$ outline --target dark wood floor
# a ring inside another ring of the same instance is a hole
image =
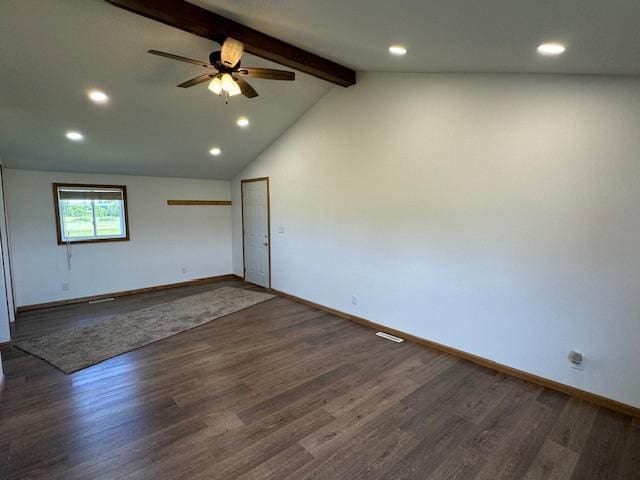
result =
[[[396,344],[375,336],[373,331],[307,306],[277,298],[67,376],[38,359],[14,349],[4,355],[7,384],[0,405],[0,478],[5,479],[292,479],[556,479],[640,479],[640,424],[637,420],[410,343]],[[94,322],[107,315],[128,311],[225,284],[220,283],[127,297],[103,304],[62,307],[20,315],[15,333],[18,337]]]

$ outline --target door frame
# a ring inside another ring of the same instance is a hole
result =
[[[258,178],[245,179],[241,180],[241,206],[242,228],[242,241],[243,263],[243,274],[242,278],[246,283],[246,270],[245,247],[245,234],[244,211],[244,187],[245,183],[248,183],[262,181],[266,181],[267,195],[267,211],[268,259],[269,270],[268,289],[271,289],[271,225],[270,202],[270,186],[269,177],[256,177]]]

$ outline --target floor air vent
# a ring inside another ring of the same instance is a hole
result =
[[[98,300],[92,300],[87,303],[91,304],[101,303],[105,302],[112,301],[116,298],[112,297],[108,297],[110,298],[96,299]]]
[[[377,332],[376,335],[386,339],[389,340],[399,343],[404,341],[403,339],[383,332]]]

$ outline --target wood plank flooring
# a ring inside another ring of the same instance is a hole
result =
[[[397,344],[375,336],[374,331],[287,299],[277,298],[67,376],[42,361],[15,349],[3,355],[7,384],[0,405],[0,479],[14,479],[225,479],[335,479],[518,479],[533,480],[640,479],[640,424],[637,420],[411,343]],[[14,333],[17,338],[95,322],[111,314],[125,312],[224,285],[243,286],[233,281],[119,298],[109,303],[69,306],[20,314]]]

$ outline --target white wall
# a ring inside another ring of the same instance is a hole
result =
[[[242,274],[240,178],[271,177],[272,240],[272,287],[277,289],[542,376],[640,407],[640,143],[640,79],[564,76],[366,74],[350,89],[335,88],[233,181],[234,271]],[[570,349],[583,350],[587,362],[583,372],[571,369],[566,358]],[[351,305],[352,293],[358,296],[359,305]],[[277,226],[285,226],[285,234],[277,234]]]
[[[76,174],[19,170],[5,170],[5,181],[11,248],[17,305],[21,306],[165,284],[231,273],[231,212],[229,207],[199,207],[167,206],[166,199],[230,199],[230,183],[226,181],[107,175]],[[72,269],[68,271],[65,246],[57,245],[52,189],[53,182],[115,184],[127,186],[130,235],[131,241],[72,245]],[[62,282],[70,282],[69,291],[62,291]],[[182,267],[187,267],[187,273],[182,273]]]

